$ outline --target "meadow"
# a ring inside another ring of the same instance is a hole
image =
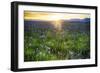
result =
[[[68,25],[67,24],[68,23],[65,23],[63,24],[68,26],[66,27],[70,26],[72,29],[63,28],[62,30],[52,29],[47,28],[43,28],[37,27],[39,28],[33,27],[31,28],[27,31],[26,32],[24,27],[24,61],[42,61],[59,60],[64,60],[81,59],[86,59],[90,58],[90,33],[89,29],[87,30],[85,29],[81,31],[82,30],[78,28],[85,28],[83,24],[79,23],[80,27],[76,28],[74,26],[78,27],[77,26],[77,25],[73,23],[73,25],[70,25],[71,23]],[[34,24],[33,22],[32,24]],[[72,30],[73,29],[75,30]]]

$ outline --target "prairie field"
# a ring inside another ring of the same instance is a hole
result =
[[[29,20],[31,21],[24,20],[24,61],[28,62],[29,61],[42,61],[59,60],[65,60],[82,59],[86,59],[90,58],[90,26],[89,19],[84,19],[85,21],[81,20],[83,21],[68,21],[62,20],[62,23],[61,23],[57,25],[55,27],[53,22],[36,20]],[[54,23],[57,24],[57,22]]]

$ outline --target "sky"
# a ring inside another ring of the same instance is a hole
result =
[[[90,14],[78,13],[59,13],[55,12],[57,13],[53,12],[40,12],[28,11],[24,11],[24,19],[27,20],[40,20],[51,21],[55,20],[53,21],[58,20],[64,20],[75,19],[79,19],[90,18]]]

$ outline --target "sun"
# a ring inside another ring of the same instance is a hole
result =
[[[62,20],[63,16],[59,14],[55,14],[55,15],[50,16],[50,18],[52,21],[52,23],[57,30],[61,30],[62,24]]]
[[[56,21],[58,20],[60,20],[64,17],[63,16],[59,14],[55,14],[53,15],[52,15],[48,17],[50,21],[51,20]]]
[[[62,16],[60,15],[53,15],[48,18],[53,21],[51,21],[51,22],[55,28],[55,29],[60,30],[61,30],[62,22]]]

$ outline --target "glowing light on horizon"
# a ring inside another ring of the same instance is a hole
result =
[[[62,22],[61,18],[63,18],[63,16],[62,15],[57,15],[57,14],[50,16],[50,18],[49,19],[54,21],[51,21],[52,24],[56,29],[61,30],[61,26]]]
[[[51,22],[56,29],[61,30],[62,25],[61,27],[62,24],[62,20],[56,20]]]

